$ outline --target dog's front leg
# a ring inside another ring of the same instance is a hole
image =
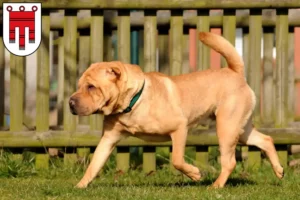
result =
[[[184,127],[180,128],[172,133],[171,132],[172,146],[172,163],[175,168],[183,173],[190,178],[195,181],[199,181],[201,177],[201,176],[200,172],[198,168],[192,165],[185,162],[184,157],[185,148],[187,136],[187,130],[184,125]]]
[[[112,130],[113,131],[104,131],[104,133],[95,151],[90,164],[89,165],[83,177],[80,181],[76,186],[78,188],[86,188],[88,185],[96,176],[102,168],[116,145],[123,137],[124,136],[120,133]]]

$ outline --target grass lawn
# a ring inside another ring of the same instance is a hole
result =
[[[36,199],[40,200],[45,199],[82,200],[86,199],[90,200],[95,199],[119,199],[123,200],[130,199],[161,199],[165,200],[170,199],[251,199],[259,200],[274,199],[299,199],[300,183],[300,169],[290,169],[285,171],[285,178],[281,181],[276,178],[268,164],[263,165],[258,171],[246,172],[240,163],[230,178],[225,188],[221,189],[208,189],[219,173],[219,166],[216,171],[212,171],[206,172],[201,182],[194,182],[179,174],[173,174],[167,166],[163,167],[155,172],[146,175],[138,168],[127,173],[116,172],[113,168],[106,168],[105,172],[100,176],[86,189],[77,189],[73,186],[79,181],[85,170],[81,167],[68,168],[53,164],[48,171],[42,171],[36,172],[31,161],[27,162],[23,162],[4,159],[0,157],[0,199],[14,200],[27,199]]]

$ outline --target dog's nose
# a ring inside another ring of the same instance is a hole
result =
[[[72,114],[76,115],[77,113],[75,107],[76,103],[76,99],[72,98],[70,98],[69,102],[69,106],[72,113]]]

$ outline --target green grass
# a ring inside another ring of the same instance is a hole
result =
[[[113,160],[109,162],[104,172],[86,189],[77,189],[73,187],[80,179],[85,171],[81,164],[73,167],[63,167],[61,161],[57,160],[52,160],[51,168],[47,171],[36,171],[34,167],[34,160],[28,156],[25,162],[12,158],[10,154],[3,154],[0,158],[0,199],[18,200],[21,199],[61,199],[65,200],[72,199],[84,200],[101,199],[120,199],[124,200],[129,199],[136,199],[140,200],[145,199],[210,199],[273,199],[298,199],[300,188],[300,169],[292,169],[286,170],[285,178],[281,181],[276,178],[268,164],[264,164],[258,171],[252,172],[246,172],[240,162],[230,178],[225,188],[221,189],[210,189],[208,188],[219,174],[219,166],[216,166],[216,171],[207,171],[201,182],[194,182],[179,174],[173,174],[169,169],[167,165],[163,165],[160,169],[153,173],[146,175],[137,167],[127,173],[122,173],[114,171],[114,165]]]

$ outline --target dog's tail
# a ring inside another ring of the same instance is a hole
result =
[[[239,74],[244,75],[244,63],[242,59],[234,47],[231,43],[221,36],[213,33],[207,32],[200,32],[199,35],[199,39],[205,44],[221,54],[223,56],[224,56],[228,64],[228,67]]]

